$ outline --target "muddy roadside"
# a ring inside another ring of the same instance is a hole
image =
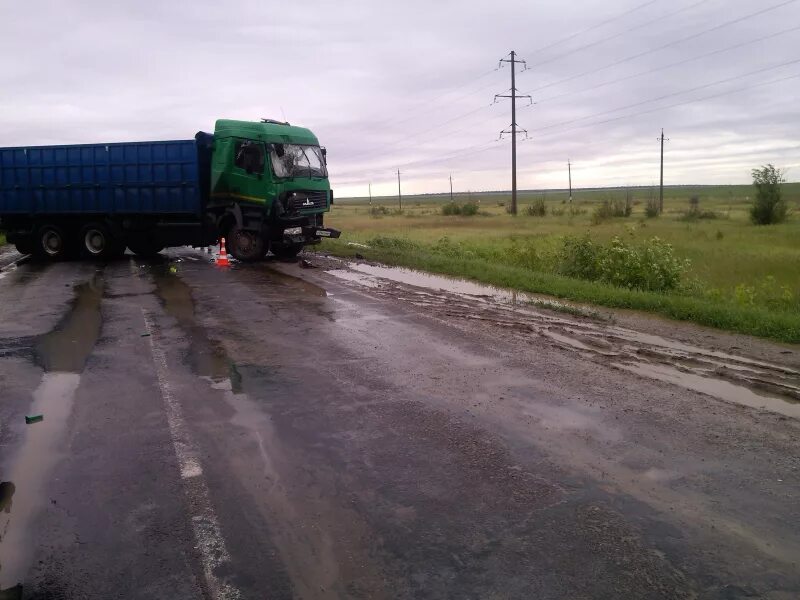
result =
[[[636,311],[610,309],[569,302],[546,296],[520,293],[474,283],[361,260],[349,261],[318,254],[309,258],[318,271],[366,288],[379,295],[396,297],[444,316],[482,322],[525,335],[534,333],[563,348],[580,354],[583,358],[599,360],[650,378],[685,386],[694,390],[759,408],[768,403],[781,408],[783,402],[800,402],[800,347],[667,319]],[[276,263],[276,268],[291,272],[291,265]],[[745,390],[756,391],[755,397]],[[776,396],[781,402],[771,402]]]

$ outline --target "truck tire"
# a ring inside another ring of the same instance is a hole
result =
[[[67,239],[64,230],[53,224],[45,224],[38,229],[33,250],[37,256],[51,260],[59,260],[65,258],[67,254]]]
[[[235,225],[228,232],[226,239],[226,250],[235,258],[243,262],[250,262],[261,260],[266,256],[268,249],[268,245],[262,236],[254,232],[244,230]]]
[[[276,257],[287,260],[295,258],[303,249],[303,244],[285,244],[281,243],[279,244],[272,244],[271,250]]]
[[[81,254],[87,258],[98,259],[106,259],[113,258],[119,255],[119,246],[110,231],[108,227],[100,223],[89,223],[82,228],[79,236]]]

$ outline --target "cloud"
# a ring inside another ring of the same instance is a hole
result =
[[[363,195],[370,180],[375,194],[395,194],[397,168],[402,169],[406,193],[447,190],[450,172],[460,189],[506,189],[510,186],[508,142],[493,142],[510,121],[508,101],[490,102],[510,87],[508,67],[496,70],[498,59],[514,47],[532,68],[519,74],[517,87],[540,103],[518,111],[518,122],[532,137],[518,146],[521,187],[563,187],[567,159],[573,160],[575,185],[650,184],[657,176],[657,136],[663,126],[668,134],[668,183],[746,182],[751,167],[764,161],[797,166],[798,78],[766,83],[800,73],[800,64],[765,70],[798,57],[800,2],[755,4],[747,0],[682,0],[676,3],[590,0],[579,3],[510,1],[494,2],[375,2],[357,1],[288,3],[242,0],[227,2],[33,2],[0,4],[0,145],[187,138],[199,130],[211,130],[216,118],[283,118],[312,128],[329,151],[331,179],[339,195]],[[688,92],[728,77],[731,81]]]

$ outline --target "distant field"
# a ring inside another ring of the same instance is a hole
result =
[[[441,210],[449,195],[405,196],[401,213],[396,198],[375,199],[371,208],[366,199],[338,199],[327,222],[343,231],[342,239],[325,244],[325,248],[341,255],[364,254],[367,258],[480,280],[487,283],[549,294],[604,305],[641,309],[714,326],[799,343],[800,339],[800,184],[786,184],[783,191],[793,213],[783,225],[752,226],[747,215],[752,186],[706,186],[665,188],[665,213],[657,218],[646,218],[644,213],[651,188],[631,188],[632,215],[593,223],[592,213],[605,199],[624,199],[626,190],[575,190],[571,206],[564,191],[519,193],[519,216],[513,217],[505,212],[510,202],[510,193],[455,195],[456,203],[477,202],[480,214],[473,216],[442,216]],[[634,247],[656,236],[672,245],[677,257],[691,261],[678,288],[667,292],[647,292],[594,281],[575,280],[559,274],[558,258],[566,237],[586,234],[596,243],[607,244],[615,235]],[[543,198],[548,213],[544,217],[528,216],[526,207]],[[711,218],[686,220],[692,196],[697,197],[697,208]],[[368,250],[347,246],[352,241],[369,245]]]

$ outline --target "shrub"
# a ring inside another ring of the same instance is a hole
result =
[[[651,291],[665,291],[675,289],[680,283],[681,278],[689,263],[676,257],[671,245],[656,237],[651,238],[639,245],[633,245],[624,241],[618,237],[614,237],[608,245],[594,243],[588,235],[581,237],[566,237],[558,257],[558,271],[565,275],[593,281],[601,281],[621,287]]]
[[[466,203],[461,206],[461,216],[473,216],[478,214],[478,205],[475,203]]]
[[[552,207],[550,210],[551,215],[556,216],[562,216],[565,214],[566,210],[563,206],[559,207]]]
[[[592,224],[598,224],[608,219],[616,217],[629,217],[632,211],[632,208],[629,196],[624,199],[613,198],[604,200],[601,204],[596,207],[592,215]]]
[[[377,217],[390,214],[389,210],[386,206],[380,205],[378,206],[374,206],[370,207],[369,212],[372,217]]]
[[[645,207],[645,214],[647,218],[654,218],[658,217],[660,213],[659,208],[659,204],[658,199],[654,196],[648,197],[647,203]]]
[[[570,205],[568,212],[569,216],[572,217],[586,214],[587,210],[585,208],[573,205]]]
[[[442,215],[449,216],[456,215],[460,214],[460,208],[458,204],[454,203],[448,203],[442,206],[441,211]]]
[[[478,214],[478,205],[475,203],[466,203],[462,205],[452,202],[454,203],[448,203],[443,206],[441,210],[442,214],[448,216],[456,215],[467,216],[473,216]]]
[[[600,279],[599,261],[601,252],[601,248],[593,242],[587,234],[583,236],[569,236],[564,239],[562,248],[558,256],[558,271],[567,276],[593,281]]]
[[[535,216],[542,217],[546,216],[547,210],[544,198],[536,198],[531,204],[527,206],[526,211],[527,215],[531,216]]]
[[[716,219],[719,215],[713,211],[705,211],[700,209],[700,197],[695,195],[690,198],[689,203],[689,209],[683,213],[679,219],[686,221],[691,221],[701,219]]]
[[[771,164],[767,164],[759,169],[752,169],[753,184],[757,190],[750,209],[751,220],[754,224],[763,225],[777,223],[784,221],[788,213],[788,207],[782,197],[781,185],[785,182],[784,172]]]

